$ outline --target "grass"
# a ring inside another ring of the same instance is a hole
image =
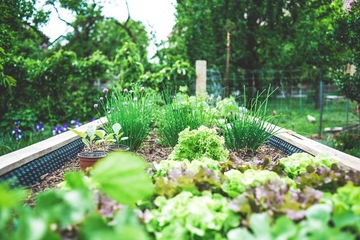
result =
[[[292,98],[288,99],[270,99],[268,106],[270,115],[275,109],[278,120],[277,125],[284,128],[291,130],[301,135],[309,137],[310,136],[318,135],[320,128],[320,109],[315,109],[315,103],[310,101],[307,99],[303,99],[301,103],[299,99]],[[324,104],[322,119],[322,124],[321,133],[326,135],[325,128],[342,127],[359,123],[359,116],[353,113],[356,103],[349,101],[348,114],[346,112],[346,100]],[[306,115],[310,115],[316,118],[316,122],[309,122]]]

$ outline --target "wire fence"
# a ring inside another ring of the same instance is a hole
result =
[[[254,70],[248,71],[242,70],[230,71],[229,78],[229,87],[227,92],[241,102],[244,96],[249,97],[254,97],[258,93],[271,87],[274,92],[269,99],[269,106],[273,112],[283,112],[297,116],[301,115],[306,121],[310,121],[308,115],[317,119],[313,127],[318,129],[318,133],[327,132],[331,132],[334,128],[352,125],[359,124],[359,113],[355,112],[356,107],[356,103],[349,100],[340,92],[336,84],[325,76],[321,75],[319,70],[314,69],[303,71],[298,70],[294,71],[272,70]],[[206,87],[208,95],[213,95],[215,98],[219,96],[223,98],[225,94],[223,84],[223,80],[221,71],[214,69],[207,69]],[[287,119],[293,117],[286,115]]]

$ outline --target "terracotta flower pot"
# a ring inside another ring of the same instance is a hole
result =
[[[104,151],[94,151],[92,152],[82,152],[78,153],[78,157],[80,162],[80,169],[84,172],[86,172],[86,170],[89,166],[90,167],[94,166],[95,163],[100,160],[106,156],[106,152]]]
[[[129,151],[130,149],[130,147],[126,145],[120,144],[111,144],[113,145],[109,145],[107,148],[108,153],[109,152],[118,151]]]

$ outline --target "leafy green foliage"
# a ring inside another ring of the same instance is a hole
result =
[[[49,44],[49,38],[42,33],[39,29],[41,25],[47,22],[50,12],[46,12],[42,10],[36,10],[35,5],[35,1],[19,0],[10,1],[6,0],[0,3],[0,10],[2,13],[0,20],[1,24],[0,29],[0,46],[7,52],[18,56],[36,58],[41,58],[43,54],[41,47],[42,44]]]
[[[82,132],[75,129],[69,128],[69,130],[76,134],[80,136],[83,142],[87,147],[89,151],[89,152],[93,152],[95,145],[98,145],[102,147],[103,151],[106,151],[108,145],[116,141],[114,137],[114,133],[107,134],[106,131],[99,129],[94,125],[90,125],[86,131],[87,132]]]
[[[225,174],[226,180],[222,186],[222,190],[228,194],[229,196],[233,198],[244,192],[248,187],[256,186],[260,184],[268,181],[275,178],[280,179],[279,175],[277,173],[267,170],[260,170],[246,169],[243,173],[237,170],[233,169],[223,173]]]
[[[195,69],[189,62],[181,60],[177,60],[173,63],[169,62],[165,65],[158,65],[154,66],[152,71],[148,71],[143,74],[139,80],[142,84],[142,85],[158,91],[162,91],[166,90],[175,91],[182,86],[189,86],[193,85],[193,80],[195,76]],[[190,89],[192,93],[196,90],[194,89]]]
[[[0,239],[62,239],[66,237],[92,239],[118,239],[145,240],[149,238],[133,209],[118,203],[125,203],[133,207],[139,200],[150,197],[153,192],[153,186],[150,179],[144,170],[145,162],[140,156],[122,152],[109,154],[103,161],[99,162],[89,177],[80,172],[70,172],[65,175],[65,181],[61,188],[44,191],[37,195],[34,209],[22,204],[27,192],[22,189],[9,189],[8,184],[0,183],[0,192],[2,197],[0,201]],[[112,209],[115,204],[118,209]]]
[[[153,165],[155,172],[154,178],[155,177],[166,176],[169,170],[179,169],[196,172],[200,170],[202,166],[213,170],[219,170],[220,168],[220,164],[218,161],[205,157],[201,157],[203,158],[191,160],[190,162],[188,159],[183,159],[182,161],[168,160],[163,160],[158,163],[154,162]]]
[[[144,73],[144,67],[142,63],[141,64],[141,59],[139,54],[136,48],[136,44],[131,42],[126,42],[123,46],[118,52],[114,61],[115,66],[119,67],[120,72],[119,76],[119,85],[122,89],[131,87],[131,85],[135,84],[140,78]]]
[[[298,221],[304,218],[304,212],[303,210],[320,201],[323,195],[321,191],[316,190],[309,187],[301,190],[294,189],[290,184],[286,183],[286,180],[275,177],[266,181],[261,183],[253,184],[253,187],[249,187],[241,194],[232,200],[230,204],[232,210],[248,217],[253,213],[268,212],[271,216],[278,217],[284,215],[294,220]]]
[[[350,99],[355,101],[360,102],[359,79],[359,74],[358,70],[360,67],[360,60],[359,56],[360,50],[360,24],[358,19],[360,15],[360,7],[358,3],[355,3],[351,8],[350,12],[343,10],[337,15],[333,25],[334,25],[334,34],[336,38],[344,49],[349,51],[348,57],[343,60],[346,61],[343,65],[350,63],[355,65],[356,71],[354,75],[351,75],[347,72],[345,76],[342,71],[334,72],[335,81],[338,85],[344,95],[345,95]]]
[[[145,172],[146,164],[142,158],[130,152],[123,152],[119,153],[111,153],[106,156],[104,161],[99,161],[91,173],[92,180],[109,196],[120,203],[131,205],[136,203],[137,201],[150,196],[153,192],[153,188],[150,177]]]
[[[355,235],[350,231],[338,225],[334,226],[330,226],[331,214],[331,206],[324,204],[316,204],[305,210],[306,219],[299,224],[296,224],[288,218],[282,217],[278,218],[272,225],[270,219],[267,213],[253,214],[250,218],[250,228],[252,231],[242,228],[237,228],[229,231],[228,236],[229,240],[234,240],[243,237],[250,240],[254,239],[322,239],[355,239]]]
[[[350,182],[357,186],[360,186],[360,176],[358,175],[358,171],[342,167],[337,164],[332,164],[330,168],[329,167],[321,166],[317,167],[313,165],[309,165],[306,169],[307,171],[302,173],[294,179],[296,183],[298,188],[302,189],[305,187],[312,187],[322,191],[334,193],[338,188],[343,186]]]
[[[330,158],[325,154],[319,154],[316,156],[311,156],[310,154],[306,153],[295,153],[288,157],[282,158],[279,161],[285,172],[292,178],[297,176],[301,173],[307,172],[310,167],[323,166],[329,168],[330,168],[333,163],[337,163],[337,161]]]
[[[168,52],[177,53],[190,62],[194,62],[199,59],[206,59],[208,66],[223,69],[226,61],[226,50],[224,46],[227,42],[227,32],[230,33],[231,44],[230,67],[235,72],[240,69],[244,71],[246,76],[243,84],[260,90],[266,83],[259,81],[259,72],[253,71],[257,69],[308,69],[319,65],[324,72],[329,66],[338,64],[346,50],[337,44],[332,33],[333,28],[332,21],[338,13],[343,1],[318,1],[314,0],[308,1],[302,0],[294,2],[267,0],[257,2],[246,0],[234,0],[226,1],[212,0],[205,3],[186,0],[178,0],[176,6],[176,23],[170,39],[171,46]],[[228,22],[236,26],[229,31],[225,29]]]
[[[212,194],[209,192],[205,192],[200,196],[195,196],[189,192],[184,191],[169,200],[162,196],[157,197],[154,202],[158,209],[151,210],[152,220],[146,223],[147,230],[155,234],[156,239],[189,239],[196,237],[200,237],[206,239],[221,239],[222,233],[230,228],[239,225],[239,217],[229,210],[228,203],[225,198],[217,194]]]
[[[184,159],[188,159],[190,161],[204,157],[207,157],[218,161],[222,161],[226,159],[228,155],[228,150],[224,146],[224,138],[218,135],[215,129],[212,129],[205,126],[201,126],[197,129],[191,130],[188,126],[186,129],[179,133],[179,141],[167,159],[181,161]]]
[[[346,185],[338,188],[336,193],[332,195],[331,199],[333,203],[334,209],[334,213],[336,214],[340,214],[347,211],[350,211],[358,215],[360,214],[359,198],[360,196],[360,187],[358,186],[354,186],[353,182],[348,182]]]
[[[243,172],[248,169],[265,170],[269,170],[274,172],[278,174],[279,176],[283,177],[287,176],[280,164],[278,160],[272,160],[268,157],[267,156],[263,159],[259,159],[255,158],[246,161],[238,157],[233,153],[229,153],[229,158],[227,161],[221,162],[221,171],[224,172],[234,169],[241,171],[239,172]]]
[[[155,189],[156,195],[163,196],[170,198],[178,194],[182,191],[188,191],[195,195],[200,195],[204,191],[210,191],[213,193],[217,193],[222,192],[220,187],[224,180],[223,174],[217,171],[207,167],[208,161],[196,164],[196,159],[195,164],[189,163],[193,170],[186,169],[184,165],[178,167],[173,165],[168,171],[167,169],[166,175],[160,170],[161,176],[157,171],[153,176],[155,184]]]
[[[116,143],[121,143],[119,142],[127,139],[129,138],[127,137],[122,137],[124,133],[121,130],[121,124],[117,123],[116,123],[112,126],[112,130],[114,134],[114,138]]]
[[[360,157],[360,131],[354,131],[352,132],[346,132],[341,134],[334,139],[334,148],[335,148],[341,151],[352,155],[356,157]]]
[[[99,90],[92,86],[95,79],[87,78],[89,71],[85,70],[86,66],[90,68],[92,72],[91,76],[96,77],[104,76],[106,68],[100,64],[83,64],[84,61],[94,61],[92,60],[78,60],[74,52],[59,51],[42,61],[31,60],[18,57],[8,58],[4,64],[4,73],[13,76],[17,81],[17,86],[13,88],[13,91],[4,93],[4,95],[7,99],[3,114],[7,113],[6,118],[9,119],[27,109],[30,109],[39,121],[54,124],[63,123],[69,121],[69,119],[79,119],[87,121],[93,117],[92,108],[93,97],[99,94]],[[95,72],[94,66],[102,66]],[[94,58],[99,58],[98,54],[94,54]],[[23,119],[16,119],[21,121]]]

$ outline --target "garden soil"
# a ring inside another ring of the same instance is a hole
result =
[[[51,173],[47,173],[41,176],[37,183],[29,187],[30,193],[28,200],[25,202],[29,205],[33,207],[36,194],[45,190],[53,188],[57,188],[59,183],[61,183],[64,179],[64,173],[68,171],[80,171],[79,160],[76,158],[66,161],[62,167]],[[140,155],[148,162],[159,162],[162,160],[166,160],[172,149],[168,147],[163,147],[157,144],[155,140],[150,140],[145,142],[144,146],[136,154]],[[261,145],[255,153],[249,152],[233,152],[236,156],[244,161],[248,161],[261,160],[267,157],[273,161],[288,156],[280,150],[278,150],[266,145]]]

